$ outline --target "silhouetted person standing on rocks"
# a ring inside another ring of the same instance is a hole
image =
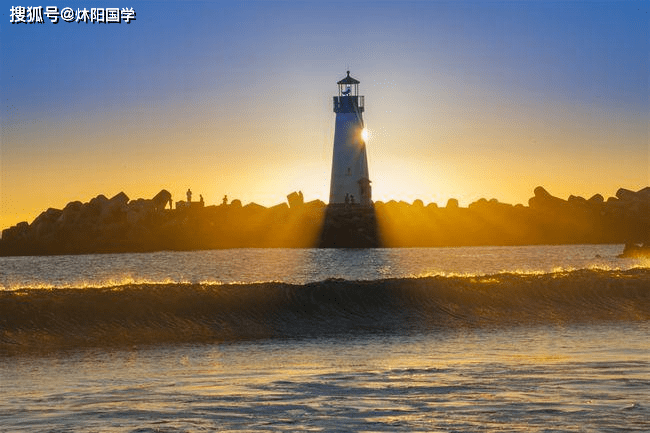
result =
[[[191,202],[192,194],[191,190],[188,188],[186,195],[187,197],[187,202],[189,203]]]

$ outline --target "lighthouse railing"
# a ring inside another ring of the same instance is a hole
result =
[[[363,112],[364,108],[364,96],[334,96],[333,99],[333,106],[334,112]]]

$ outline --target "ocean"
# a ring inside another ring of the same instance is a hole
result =
[[[623,245],[546,246],[385,249],[239,249],[184,252],[0,258],[0,431],[16,432],[392,431],[463,432],[650,432],[650,259],[618,259]]]

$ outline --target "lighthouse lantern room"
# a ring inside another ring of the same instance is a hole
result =
[[[362,114],[364,110],[364,97],[359,95],[359,81],[351,77],[347,70],[347,76],[338,82],[338,95],[333,98],[333,110],[336,114],[330,193],[329,204],[338,204],[370,206],[372,202],[366,150],[365,127]]]

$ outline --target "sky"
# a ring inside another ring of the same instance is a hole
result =
[[[544,186],[553,196],[613,196],[619,187],[637,190],[650,185],[649,22],[650,1],[479,1],[202,1],[53,1],[49,3],[3,0],[0,20],[2,125],[0,149],[0,229],[34,218],[48,207],[61,208],[75,199],[86,202],[100,193],[110,197],[123,190],[131,199],[152,197],[163,188],[171,192],[175,201],[184,199],[188,188],[211,204],[219,204],[223,196],[269,206],[283,202],[291,191],[302,191],[306,200],[328,200],[335,116],[331,100],[347,70],[360,82],[360,94],[365,96],[364,118],[369,134],[367,149],[374,200],[420,200],[444,205],[449,198],[458,198],[462,207],[480,198],[526,204],[536,186]],[[80,8],[133,8],[137,17],[129,23],[51,22],[44,12],[44,23],[11,23],[11,7],[23,5]]]

